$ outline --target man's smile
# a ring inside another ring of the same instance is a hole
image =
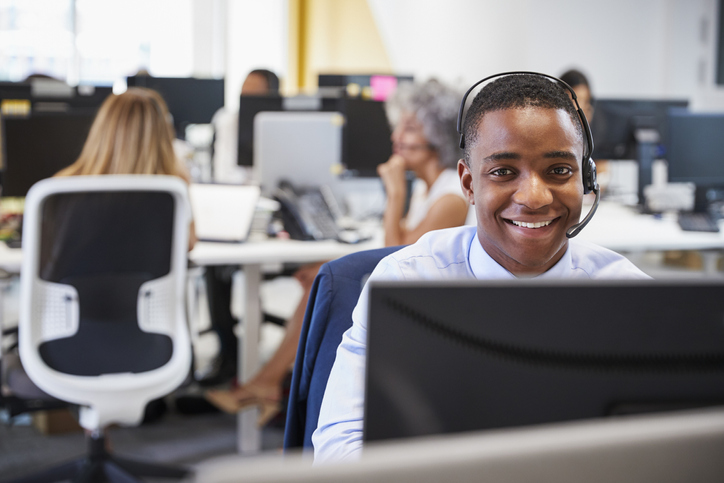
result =
[[[522,227],[527,228],[535,229],[550,225],[554,220],[550,220],[535,222],[529,222],[513,220],[505,220],[510,222],[511,224]]]

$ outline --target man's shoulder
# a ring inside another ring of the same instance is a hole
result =
[[[461,226],[452,228],[431,231],[422,236],[418,241],[397,251],[386,257],[385,262],[396,265],[406,275],[422,278],[435,276],[442,272],[460,276],[468,272],[468,257],[471,244],[475,237],[476,226]]]
[[[598,279],[618,279],[641,278],[650,278],[630,261],[622,255],[611,250],[590,242],[582,240],[570,240],[572,266],[573,270],[585,273],[589,278]]]

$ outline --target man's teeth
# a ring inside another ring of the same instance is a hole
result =
[[[519,221],[511,220],[511,221],[514,225],[523,227],[528,228],[534,228],[532,229],[543,227],[548,225],[552,222],[551,221],[547,221],[532,223],[523,222]]]

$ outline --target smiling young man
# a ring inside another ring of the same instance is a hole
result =
[[[464,123],[465,157],[457,163],[462,190],[477,214],[477,227],[467,226],[430,232],[417,242],[383,259],[368,280],[461,279],[510,279],[518,277],[607,279],[649,278],[624,257],[590,243],[568,238],[567,231],[579,223],[584,189],[582,164],[586,150],[587,137],[581,120],[566,90],[558,83],[541,75],[514,74],[501,77],[487,84],[473,100]],[[316,461],[335,460],[358,457],[362,446],[362,438],[368,292],[366,286],[353,313],[353,326],[344,334],[328,383],[313,440]]]

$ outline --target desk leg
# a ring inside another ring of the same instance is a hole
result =
[[[257,372],[259,364],[259,346],[260,328],[262,320],[262,312],[260,300],[261,267],[257,264],[244,265],[245,281],[245,287],[239,287],[244,293],[239,295],[243,296],[245,301],[245,312],[242,319],[242,335],[239,339],[239,363],[238,372],[241,382],[245,383]],[[261,448],[261,434],[257,426],[258,408],[240,412],[237,420],[238,428],[238,452],[244,454],[250,454],[259,452]]]
[[[718,250],[701,250],[700,252],[702,259],[702,268],[704,275],[709,276],[715,276],[719,274],[718,265],[719,259],[722,253]]]

